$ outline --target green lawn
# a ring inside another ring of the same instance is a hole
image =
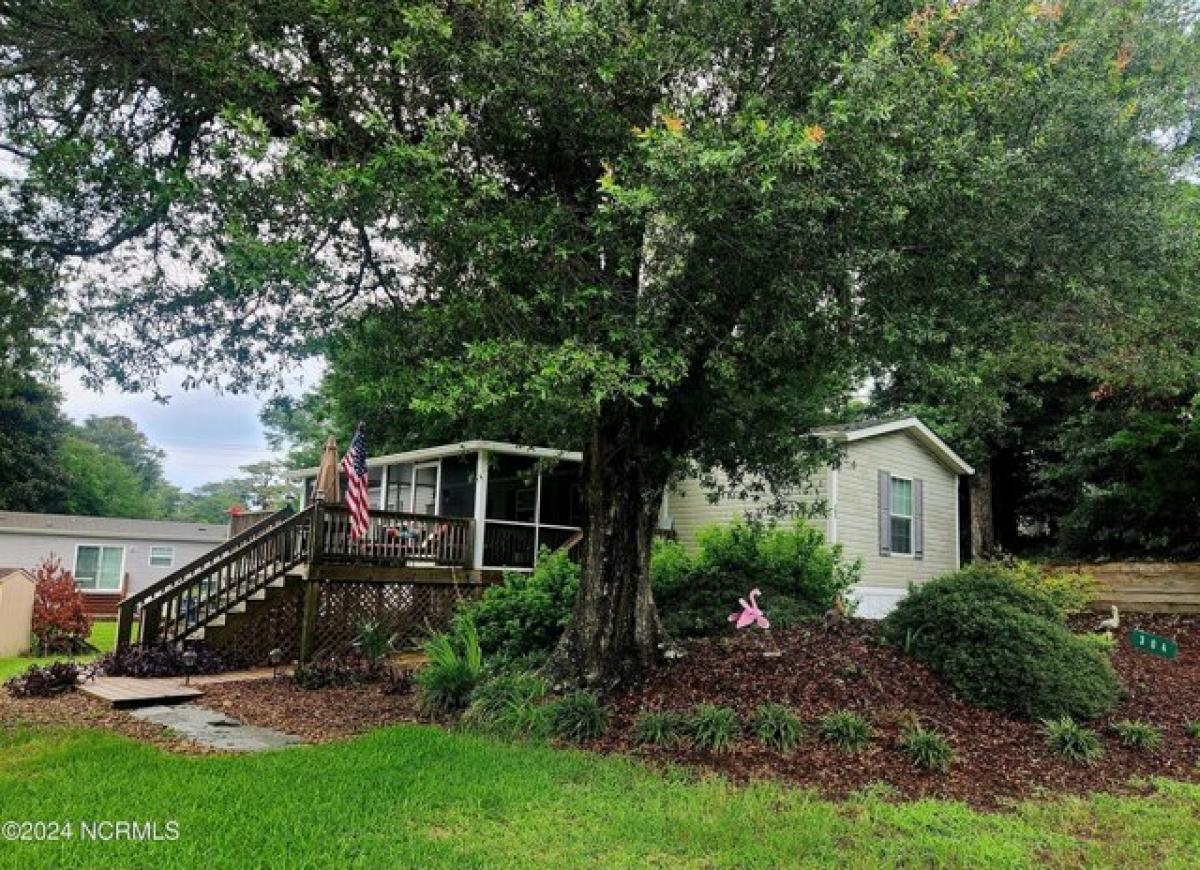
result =
[[[247,757],[194,757],[174,755],[109,734],[77,731],[0,732],[0,820],[71,821],[76,838],[60,843],[0,843],[0,866],[18,868],[48,866],[197,867],[581,866],[965,866],[1012,867],[1042,865],[1188,866],[1200,853],[1200,788],[1163,783],[1152,797],[1072,799],[1026,804],[1007,814],[977,813],[956,804],[937,802],[891,804],[867,798],[837,804],[774,785],[738,789],[716,780],[657,774],[629,761],[537,746],[517,745],[426,727],[406,726],[386,729],[347,743],[300,748]],[[178,823],[176,842],[83,842],[78,824],[84,820]]]
[[[33,664],[42,665],[67,658],[60,655],[48,657],[33,657],[29,656],[13,657],[0,657],[0,683],[23,671]],[[111,650],[115,644],[116,621],[94,621],[89,639],[91,643],[102,652]]]

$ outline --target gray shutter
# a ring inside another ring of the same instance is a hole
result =
[[[891,521],[890,506],[891,472],[881,469],[878,473],[878,505],[879,527],[879,552],[881,556],[889,556],[891,552]]]
[[[914,559],[923,559],[924,542],[923,480],[914,478],[912,495],[913,499],[912,542]]]

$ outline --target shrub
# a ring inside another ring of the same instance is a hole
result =
[[[1061,717],[1094,718],[1109,710],[1118,700],[1120,688],[1109,661],[1089,643],[1069,633],[1056,607],[1043,596],[1025,589],[982,565],[933,580],[911,591],[882,623],[882,635],[931,668],[967,701],[1032,719]]]
[[[839,711],[822,717],[818,724],[818,732],[822,739],[847,753],[855,753],[863,750],[871,742],[872,730],[870,723],[860,715],[851,711]]]
[[[1042,597],[1051,603],[1062,617],[1084,611],[1096,599],[1099,588],[1093,575],[1045,567],[1033,562],[1010,558],[1001,561],[976,563],[964,570],[1002,577],[1022,589]]]
[[[1108,656],[1112,654],[1116,648],[1116,639],[1102,633],[1083,633],[1075,636],[1089,648],[1103,655]]]
[[[1072,762],[1091,766],[1104,754],[1097,733],[1078,724],[1068,716],[1063,716],[1056,719],[1043,720],[1042,730],[1047,744],[1059,757]]]
[[[454,635],[436,633],[422,645],[428,661],[417,673],[416,679],[421,707],[428,715],[451,715],[460,712],[468,703],[472,693],[479,681],[483,666],[479,638],[471,621],[463,620]]]
[[[95,650],[87,641],[91,627],[91,620],[87,615],[84,597],[77,587],[72,573],[62,568],[60,559],[50,554],[35,569],[35,592],[31,630],[37,652],[42,655],[57,653],[73,654]]]
[[[1124,720],[1114,724],[1113,727],[1119,738],[1121,744],[1126,747],[1150,751],[1154,751],[1161,747],[1162,741],[1161,731],[1147,723],[1138,721]]]
[[[478,633],[481,650],[488,658],[513,659],[549,652],[558,640],[568,620],[578,592],[580,569],[566,554],[543,549],[534,570],[529,575],[513,572],[505,574],[502,585],[489,587],[477,601],[463,601],[455,618],[456,631],[464,620],[473,623]]]
[[[397,635],[379,620],[364,620],[358,623],[354,643],[354,647],[362,657],[368,669],[374,671],[381,669],[389,657],[395,652]]]
[[[378,671],[371,671],[364,667],[361,659],[333,656],[305,663],[298,663],[294,670],[293,679],[297,686],[303,689],[310,690],[351,686],[377,679]]]
[[[567,694],[549,706],[548,719],[549,732],[557,738],[574,742],[579,742],[599,737],[607,728],[609,716],[607,712],[593,693],[582,690],[576,690]]]
[[[683,743],[687,735],[688,725],[686,717],[675,711],[653,711],[639,714],[634,723],[632,734],[634,741],[641,744],[648,744],[665,747],[676,747]]]
[[[7,690],[13,697],[48,697],[75,689],[80,672],[76,665],[66,662],[56,662],[46,666],[32,665],[23,673],[8,680],[5,684]]]
[[[938,732],[917,726],[903,730],[899,742],[900,748],[916,765],[934,771],[943,772],[948,769],[954,758],[954,752],[947,739]]]
[[[803,736],[803,728],[799,719],[785,706],[772,703],[767,703],[759,706],[751,716],[750,727],[759,741],[769,747],[785,752],[794,749],[800,742]]]
[[[692,556],[677,542],[657,541],[651,563],[651,580],[659,611],[668,630],[678,637],[710,635],[728,627],[727,616],[752,585],[762,589],[764,609],[774,625],[781,627],[823,612],[859,578],[859,562],[845,563],[840,546],[827,546],[820,532],[800,522],[788,525],[765,526],[737,521],[726,526],[713,526],[699,533],[699,551]]]
[[[243,668],[246,663],[242,657],[232,652],[214,649],[203,644],[193,644],[190,648],[198,655],[194,665],[190,670],[184,663],[181,649],[171,645],[162,644],[150,646],[129,646],[100,656],[95,662],[95,666],[108,676],[131,677],[175,677],[187,674],[214,674]]]
[[[689,732],[692,743],[697,748],[719,753],[728,749],[735,740],[738,729],[738,719],[734,710],[710,704],[700,704],[692,713],[689,723]]]
[[[532,673],[504,673],[483,681],[472,692],[470,703],[464,716],[464,721],[474,727],[509,734],[530,734],[540,731],[545,718],[538,706],[547,693],[547,685],[541,677]]]

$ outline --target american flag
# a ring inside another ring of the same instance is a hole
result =
[[[366,536],[369,526],[368,474],[366,462],[367,458],[364,428],[360,422],[347,452],[341,463],[342,471],[346,474],[347,482],[346,502],[351,518],[351,541],[358,541]]]

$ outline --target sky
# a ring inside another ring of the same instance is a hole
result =
[[[156,403],[150,394],[124,393],[113,388],[95,393],[83,385],[78,371],[68,370],[60,374],[59,383],[64,395],[64,410],[73,420],[80,421],[91,415],[122,415],[131,418],[154,445],[165,451],[164,472],[169,481],[185,489],[191,489],[201,484],[236,476],[239,466],[274,457],[266,442],[258,413],[267,396],[219,394],[211,389],[185,391],[181,388],[182,370],[173,371],[164,379],[163,393],[171,397],[167,404]],[[298,392],[316,382],[319,374],[319,362],[308,364],[290,392]]]

